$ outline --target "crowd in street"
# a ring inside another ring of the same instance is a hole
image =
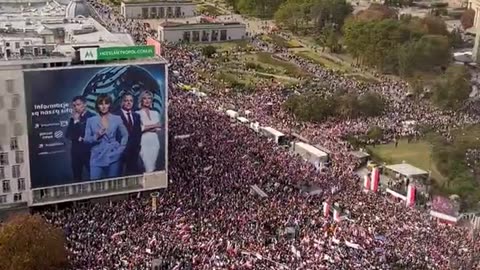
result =
[[[140,197],[123,201],[43,212],[46,219],[64,229],[73,269],[149,269],[153,259],[160,259],[163,269],[336,269],[480,269],[474,253],[479,244],[465,228],[439,224],[424,212],[389,199],[382,193],[365,193],[356,174],[357,160],[349,154],[351,147],[343,138],[348,134],[362,134],[374,124],[387,131],[385,140],[403,136],[418,135],[419,131],[411,125],[405,125],[405,121],[414,121],[419,125],[427,125],[446,135],[451,128],[478,121],[478,115],[462,112],[444,112],[433,108],[425,102],[419,103],[407,97],[405,83],[385,79],[375,84],[350,79],[290,54],[286,51],[253,38],[252,43],[256,49],[273,52],[277,57],[296,64],[316,77],[317,85],[328,92],[340,88],[361,93],[369,91],[380,93],[388,100],[387,109],[381,117],[349,119],[330,119],[321,123],[301,123],[283,109],[282,104],[291,92],[307,91],[300,86],[286,89],[279,83],[258,84],[256,90],[248,94],[232,95],[224,89],[214,89],[216,83],[202,79],[197,71],[214,72],[218,67],[203,58],[200,52],[183,45],[166,45],[162,48],[169,63],[169,188],[160,191],[156,212],[148,199]],[[315,167],[258,134],[247,126],[226,117],[223,112],[229,107],[264,126],[271,126],[286,133],[297,133],[331,151],[332,164],[320,172]],[[104,19],[107,24],[132,34],[140,44],[148,34],[140,22],[122,19],[111,9],[99,2],[91,0],[92,5],[107,15]],[[347,218],[338,223],[322,214],[323,201],[335,202]],[[199,97],[181,89],[180,84],[199,85],[210,90],[207,97]],[[299,190],[306,186],[315,186],[322,191],[316,195],[308,195]],[[256,185],[268,195],[262,198],[252,190],[251,185]]]

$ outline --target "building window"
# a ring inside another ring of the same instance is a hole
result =
[[[164,7],[160,7],[159,10],[159,18],[164,18],[165,16],[165,8]]]
[[[19,178],[20,176],[20,165],[13,165],[12,168],[12,177],[15,178]]]
[[[13,109],[9,109],[8,112],[8,119],[11,121],[15,121],[16,119],[16,110]]]
[[[151,9],[150,7],[150,18],[157,18],[157,9],[156,7],[152,7]]]
[[[19,148],[18,144],[18,140],[17,137],[11,137],[10,144],[10,149],[13,150],[18,150]]]
[[[202,33],[202,42],[208,42],[210,37],[210,32],[205,30],[203,30]]]
[[[3,180],[2,183],[2,189],[3,193],[7,193],[10,192],[11,188],[10,190],[10,180]]]
[[[192,31],[192,42],[198,42],[200,40],[200,36],[199,31]]]
[[[22,193],[15,193],[14,196],[14,202],[17,202],[22,200]]]
[[[173,14],[172,7],[167,7],[167,16],[165,17],[170,18],[174,15]]]
[[[189,31],[184,31],[183,36],[183,41],[188,42],[190,42],[191,34],[191,32]]]
[[[24,191],[26,189],[25,184],[25,179],[23,178],[19,178],[17,181],[18,187],[18,191]]]
[[[7,201],[7,195],[1,195],[0,198],[0,204],[5,204]]]
[[[16,164],[23,164],[24,162],[24,152],[22,151],[16,151],[15,154],[15,160]]]
[[[144,19],[148,18],[148,8],[142,8],[142,18],[146,18]]]
[[[7,41],[5,44],[6,47],[9,47],[10,45],[9,41],[8,43]]]
[[[25,41],[24,44],[26,45],[30,45],[30,42],[29,41]]]
[[[5,167],[0,167],[0,180],[1,180],[5,179]]]
[[[20,42],[15,42],[15,48],[18,49],[20,48]]]
[[[214,41],[218,41],[218,38],[219,34],[218,30],[212,30],[211,35],[211,40]]]
[[[0,165],[9,165],[8,153],[7,152],[4,152],[0,153]]]
[[[220,30],[220,39],[221,41],[225,41],[227,38],[227,30]]]
[[[6,79],[8,80],[5,80],[6,86],[6,91],[10,93],[13,93],[14,91],[14,80],[10,79]]]
[[[175,17],[179,18],[180,16],[181,18],[181,8],[179,7],[175,7]]]
[[[14,94],[12,97],[11,101],[11,105],[13,108],[17,108],[20,105],[21,101],[21,96],[18,94]]]

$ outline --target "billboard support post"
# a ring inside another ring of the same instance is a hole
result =
[[[160,194],[158,193],[160,192],[154,192],[150,194],[150,196],[152,200],[152,209],[155,213],[157,209],[157,201]]]

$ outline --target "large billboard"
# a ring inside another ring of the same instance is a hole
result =
[[[93,66],[77,68],[33,70],[24,72],[25,93],[27,102],[27,113],[28,119],[31,180],[32,188],[54,186],[156,172],[165,171],[166,161],[167,107],[166,65],[156,64],[103,66]]]

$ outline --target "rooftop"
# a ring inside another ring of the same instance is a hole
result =
[[[362,151],[351,151],[350,154],[359,159],[366,158],[367,158],[371,155],[366,152]]]
[[[399,164],[389,165],[385,167],[395,172],[408,177],[413,176],[426,175],[430,174],[428,172],[418,168],[406,163],[401,163],[403,164]]]
[[[220,25],[224,26],[231,25],[243,25],[243,23],[237,22],[211,22],[199,23],[201,22],[190,23],[170,22],[169,21],[158,24],[164,28],[173,28],[177,27],[194,26],[209,26]]]
[[[318,157],[321,157],[328,156],[328,154],[309,144],[308,144],[301,142],[296,142],[295,145],[304,149],[312,154],[313,154]]]
[[[80,16],[73,18],[65,18],[66,10],[66,5],[60,0],[51,0],[43,5],[32,6],[27,4],[18,8],[17,12],[6,13],[2,13],[3,5],[0,9],[0,40],[7,41],[10,39],[15,40],[26,38],[32,41],[36,43],[55,46],[54,52],[60,53],[64,55],[72,55],[76,47],[89,46],[93,45],[102,47],[121,46],[130,46],[134,45],[134,41],[130,35],[125,33],[112,33],[97,21],[93,18]],[[75,0],[70,2],[70,7],[74,4],[85,4],[84,0]],[[32,39],[38,39],[38,42]],[[76,9],[73,13],[77,13]]]

